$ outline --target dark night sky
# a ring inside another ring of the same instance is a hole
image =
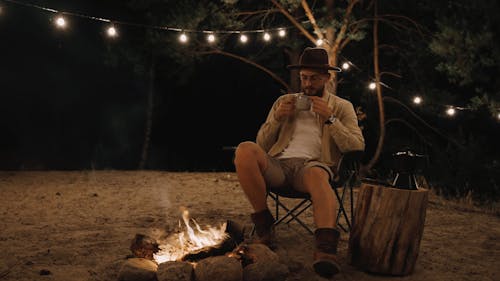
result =
[[[36,9],[1,2],[5,6],[0,17],[1,51],[0,79],[1,83],[0,124],[1,135],[0,146],[0,169],[84,169],[93,168],[136,169],[139,162],[144,132],[147,96],[146,82],[136,78],[130,66],[112,67],[104,62],[109,44],[120,44],[130,27],[120,29],[121,37],[115,42],[107,42],[103,33],[104,23],[69,17],[70,27],[63,31],[57,30],[50,20],[53,14]],[[279,95],[280,86],[256,69],[225,57],[213,57],[206,63],[197,65],[194,76],[187,86],[176,86],[174,82],[158,77],[151,145],[147,168],[177,170],[194,170],[231,169],[230,154],[221,150],[224,145],[235,145],[244,140],[253,140],[257,131],[274,99]],[[91,15],[134,22],[140,19],[119,5],[117,1],[70,1],[40,1],[39,5]]]
[[[132,42],[131,38],[141,30],[135,27],[119,26],[120,37],[111,42],[104,34],[105,23],[69,16],[69,27],[63,31],[56,29],[51,19],[55,14],[36,9],[12,4],[0,0],[0,5],[4,6],[0,19],[0,170],[34,169],[136,169],[139,164],[146,122],[147,80],[135,74],[131,64],[122,64],[114,67],[105,62],[116,47]],[[227,57],[212,56],[204,61],[178,67],[162,61],[159,67],[170,72],[187,73],[181,75],[187,83],[160,73],[156,78],[155,88],[152,135],[146,168],[172,170],[232,170],[231,153],[222,150],[222,146],[234,146],[244,140],[254,140],[257,132],[274,100],[280,95],[281,85],[256,68]],[[131,11],[120,1],[36,1],[37,5],[83,14],[131,22],[145,23],[144,15]],[[349,77],[350,73],[342,73],[341,77],[347,78],[339,87],[339,95],[348,98],[356,105],[363,95],[356,80]],[[426,120],[438,127],[453,131],[463,119],[426,116]],[[354,45],[343,54],[359,61],[372,59]],[[368,151],[375,148],[378,130],[364,130]],[[284,57],[274,57],[273,61],[284,80],[289,79]],[[479,122],[487,134],[491,134],[491,126],[498,128],[498,122],[485,115],[486,122]],[[190,47],[177,43],[173,50]],[[376,107],[376,99],[371,95],[371,104]],[[405,98],[395,91],[386,93]],[[399,126],[392,126],[388,131],[399,130]],[[253,52],[262,48],[253,44]],[[397,81],[388,81],[392,86]],[[388,107],[387,112],[396,110]],[[240,49],[244,56],[246,50]]]

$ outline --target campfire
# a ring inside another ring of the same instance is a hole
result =
[[[182,213],[182,218],[179,222],[178,231],[160,239],[160,243],[148,236],[138,233],[132,241],[130,248],[133,254],[133,258],[129,258],[121,268],[118,279],[122,281],[135,280],[159,281],[168,280],[192,280],[197,281],[220,280],[284,280],[288,273],[287,267],[279,262],[278,256],[264,245],[244,243],[244,229],[241,225],[230,220],[222,223],[215,227],[210,226],[202,227],[194,219],[190,218],[188,210],[184,209]]]
[[[154,255],[154,260],[159,264],[169,261],[186,260],[186,256],[199,252],[203,249],[208,249],[224,243],[224,240],[229,238],[229,234],[226,232],[227,222],[221,223],[220,227],[213,227],[209,226],[205,229],[202,229],[198,223],[194,219],[190,219],[189,215],[189,211],[185,209],[182,213],[182,222],[179,220],[179,228],[181,232],[168,236],[164,244],[159,245],[160,251]],[[190,221],[194,224],[194,228],[191,226]]]

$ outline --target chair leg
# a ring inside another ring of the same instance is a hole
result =
[[[286,219],[291,216],[292,218],[287,222],[285,223],[291,222],[289,221],[293,219],[295,220],[311,234],[313,234],[313,231],[299,218],[297,216],[310,206],[312,204],[310,204],[302,210],[299,213],[299,214],[295,214],[295,211],[308,201],[309,200],[303,200],[303,201],[293,208],[291,209],[287,208],[283,203],[279,202],[278,201],[279,206],[283,208],[287,213],[282,217],[278,219],[275,223],[275,225],[277,225],[282,222]]]
[[[351,220],[351,224],[354,225],[354,203],[353,188],[353,184],[351,184],[349,185],[350,197],[350,208]]]
[[[352,181],[354,174],[355,173],[351,173],[348,178],[343,188],[342,194],[340,195],[336,188],[333,188],[339,204],[339,209],[337,213],[337,224],[340,228],[346,232],[349,232],[351,228],[353,217],[353,202]],[[346,189],[349,189],[349,193],[351,197],[351,218],[350,220],[348,216],[344,206],[344,201],[346,193]],[[348,227],[344,227],[340,222],[340,217],[343,216],[346,222],[347,226]]]
[[[310,207],[312,203],[308,199],[304,200],[296,206],[294,208],[290,209],[282,203],[279,199],[279,195],[270,193],[267,195],[270,197],[274,200],[276,209],[276,220],[274,224],[277,225],[282,222],[286,219],[290,217],[291,217],[288,221],[284,222],[288,224],[291,220],[295,220],[307,231],[308,231],[312,236],[313,232],[298,216],[308,208]],[[284,209],[286,213],[283,217],[279,218],[279,211],[278,211],[280,207]],[[302,209],[298,212],[296,212],[297,210],[303,206],[303,205],[308,202],[310,203]]]
[[[308,204],[299,211],[295,213],[292,209],[292,213],[290,213],[291,218],[286,221],[285,223],[287,224],[293,220],[293,219],[297,219],[300,214],[301,214],[309,208],[312,204],[311,200],[310,202],[309,200]]]
[[[345,192],[345,188],[341,195],[339,195],[339,193],[334,187],[334,191],[338,201],[339,205],[339,209],[337,213],[337,217],[336,218],[337,224],[340,228],[346,232],[349,232],[350,228],[350,223],[345,210],[343,206],[343,200]],[[340,217],[343,215],[346,221],[347,227],[346,229],[340,222]]]

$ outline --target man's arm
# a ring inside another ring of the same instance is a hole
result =
[[[352,104],[348,101],[344,101],[341,106],[342,108],[337,112],[340,112],[339,116],[336,116],[337,120],[335,120],[332,124],[328,125],[330,134],[342,153],[350,151],[360,151],[364,150],[365,146],[364,138],[362,134],[361,130],[358,125],[358,120]]]
[[[264,151],[268,152],[271,148],[273,144],[277,141],[278,136],[281,125],[280,121],[276,120],[275,116],[275,112],[279,104],[281,97],[274,102],[274,103],[266,119],[265,123],[262,124],[258,132],[256,141],[259,146],[263,148]]]
[[[292,94],[287,94],[281,96],[276,100],[271,109],[267,117],[266,121],[261,127],[257,135],[257,142],[267,153],[278,139],[280,130],[283,123],[289,118],[295,115],[295,96]]]

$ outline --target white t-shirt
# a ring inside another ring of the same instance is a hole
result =
[[[289,158],[295,158],[316,159],[320,157],[321,153],[321,131],[316,119],[316,114],[311,111],[298,111],[296,118],[296,126],[294,132],[288,145],[283,152],[276,157],[280,159]]]

